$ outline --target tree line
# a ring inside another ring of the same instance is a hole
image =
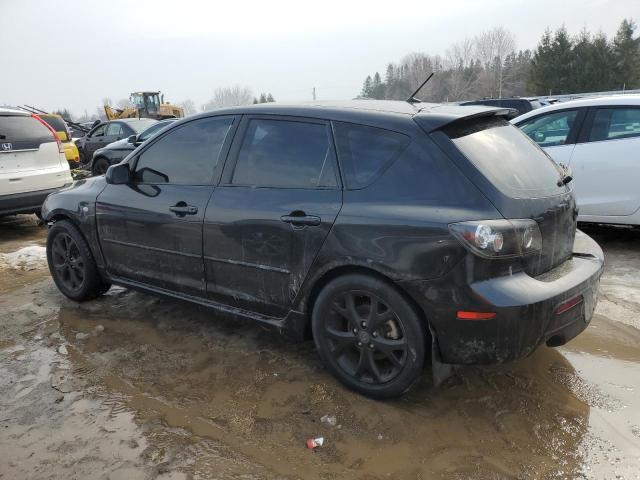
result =
[[[625,19],[621,23],[614,37],[610,39],[602,32],[592,34],[585,29],[572,37],[563,26],[553,32],[547,28],[534,50],[516,50],[516,40],[513,33],[501,26],[451,45],[442,56],[423,53],[413,53],[405,56],[398,63],[388,63],[383,77],[379,72],[366,76],[359,98],[405,100],[431,72],[435,74],[419,94],[420,100],[437,102],[465,100],[492,97],[533,96],[640,88],[640,37],[635,35],[637,27],[633,20]]]

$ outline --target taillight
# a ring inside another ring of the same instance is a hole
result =
[[[516,219],[508,220],[497,220],[473,221],[449,224],[450,231],[463,245],[477,255],[488,258],[516,257],[534,253],[542,248],[542,237],[537,223],[530,219]]]
[[[56,131],[45,121],[37,115],[35,114],[30,115],[37,120],[45,126],[52,134],[58,146],[59,152],[60,153],[64,153],[64,149],[60,140],[57,135]]]

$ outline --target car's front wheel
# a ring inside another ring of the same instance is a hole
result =
[[[59,290],[70,299],[81,301],[92,299],[107,291],[110,285],[101,278],[92,254],[86,241],[78,229],[69,221],[63,220],[55,223],[48,232],[47,245],[47,259],[50,272]]]
[[[324,287],[315,302],[312,314],[312,327],[315,344],[324,363],[340,381],[353,390],[374,398],[389,398],[399,396],[410,388],[422,373],[427,348],[425,328],[417,311],[394,286],[384,280],[371,276],[359,274],[349,274],[333,280]]]
[[[93,176],[97,176],[105,174],[110,165],[110,162],[106,158],[100,157],[94,160],[92,168],[92,172]]]

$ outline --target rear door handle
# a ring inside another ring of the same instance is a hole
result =
[[[289,215],[285,215],[281,217],[281,221],[291,224],[295,226],[317,226],[321,224],[321,218],[317,216],[303,215],[295,215],[291,214]]]
[[[189,215],[193,215],[197,214],[198,210],[196,206],[187,205],[180,201],[177,205],[169,207],[169,210],[173,212],[179,216]]]

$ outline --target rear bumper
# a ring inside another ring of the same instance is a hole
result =
[[[0,216],[24,213],[34,213],[40,210],[44,201],[48,195],[68,186],[68,184],[61,187],[50,189],[6,195],[0,195]]]
[[[596,242],[578,230],[574,245],[572,258],[552,270],[533,278],[524,272],[451,287],[453,282],[409,282],[405,287],[424,309],[436,334],[441,360],[446,363],[461,364],[498,363],[530,355],[542,342],[556,347],[573,338],[585,329],[590,321],[596,304],[599,281],[604,267],[604,257],[601,249]],[[467,311],[494,312],[496,317],[486,320],[457,320],[457,311]],[[575,299],[579,303],[559,314],[558,308]]]

